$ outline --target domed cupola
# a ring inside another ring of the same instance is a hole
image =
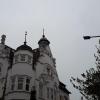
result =
[[[32,52],[32,48],[24,43],[23,45],[19,46],[16,50],[16,51],[23,50],[27,50],[31,52]]]
[[[21,62],[21,63],[25,63],[30,64],[32,65],[33,57],[33,51],[31,47],[27,45],[26,38],[27,33],[26,35],[25,33],[25,40],[24,44],[18,47],[17,48],[14,54],[14,57],[13,64],[17,64]]]
[[[43,46],[44,47],[50,44],[50,41],[46,38],[44,34],[44,30],[43,29],[43,34],[42,38],[38,41],[38,43],[40,47]]]
[[[26,50],[32,52],[32,48],[25,43],[27,43],[26,40],[26,35],[28,34],[25,34],[25,40],[24,44],[18,47],[17,47],[16,51],[22,50]]]

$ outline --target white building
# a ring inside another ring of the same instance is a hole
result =
[[[0,45],[0,96],[1,100],[69,100],[69,96],[70,92],[68,91],[63,83],[59,81],[58,75],[56,69],[56,64],[55,59],[52,54],[49,45],[50,43],[45,36],[44,34],[41,39],[38,41],[39,47],[35,49],[33,49],[29,46],[27,45],[26,38],[24,44],[23,44],[16,49],[14,49],[6,45],[5,44],[5,40],[6,36],[4,35],[2,35],[2,37]]]

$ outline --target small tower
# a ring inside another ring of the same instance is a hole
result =
[[[38,43],[40,47],[45,47],[49,45],[50,44],[49,40],[45,37],[44,33],[44,29],[43,28],[43,33],[42,37],[39,41]]]
[[[49,46],[50,42],[45,36],[44,34],[44,30],[43,28],[43,33],[42,38],[38,41],[39,47],[41,52],[43,52],[51,57],[52,57],[52,54]]]
[[[32,85],[34,85],[33,83],[34,77],[35,79],[34,74],[34,70],[32,69],[33,59],[33,52],[31,47],[27,45],[26,38],[26,33],[25,36],[25,40],[24,44],[16,48],[18,49],[15,50],[13,62],[12,66],[11,73],[9,76],[9,80],[8,78],[9,82],[6,84],[8,84],[7,87],[6,94],[9,94],[5,96],[6,100],[16,100],[14,99],[18,100],[16,99],[20,100],[18,99],[25,100],[30,100],[30,96]]]
[[[52,53],[49,45],[50,43],[50,41],[46,38],[44,34],[44,30],[43,29],[43,34],[41,39],[38,41],[40,53],[40,57],[37,64],[36,68],[37,74],[36,79],[40,80],[37,82],[38,86],[38,91],[37,89],[38,93],[37,92],[38,96],[39,97],[42,99],[49,100],[53,99],[51,100],[53,100],[54,97],[56,99],[54,100],[59,100],[58,97],[57,91],[59,91],[59,80],[56,69],[53,56],[52,57]],[[54,91],[54,95],[53,93]]]
[[[12,59],[8,59],[13,57],[11,57],[11,51],[13,54],[14,50],[14,49],[11,48],[6,45],[5,46],[5,41],[6,35],[3,34],[1,37],[0,50],[0,96],[1,98],[1,94],[3,98],[6,90],[6,84],[9,70],[9,67],[12,67],[10,66],[11,64]]]

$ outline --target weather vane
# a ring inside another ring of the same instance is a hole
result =
[[[27,32],[28,31],[25,31],[25,40],[24,44],[28,43],[27,42],[26,40]]]

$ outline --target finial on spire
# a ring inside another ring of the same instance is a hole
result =
[[[43,30],[43,39],[45,37],[44,32],[44,27]]]
[[[26,45],[27,41],[26,40],[27,31],[25,31],[25,40],[24,44]]]
[[[1,37],[1,44],[5,44],[5,41],[6,35],[3,34]]]

